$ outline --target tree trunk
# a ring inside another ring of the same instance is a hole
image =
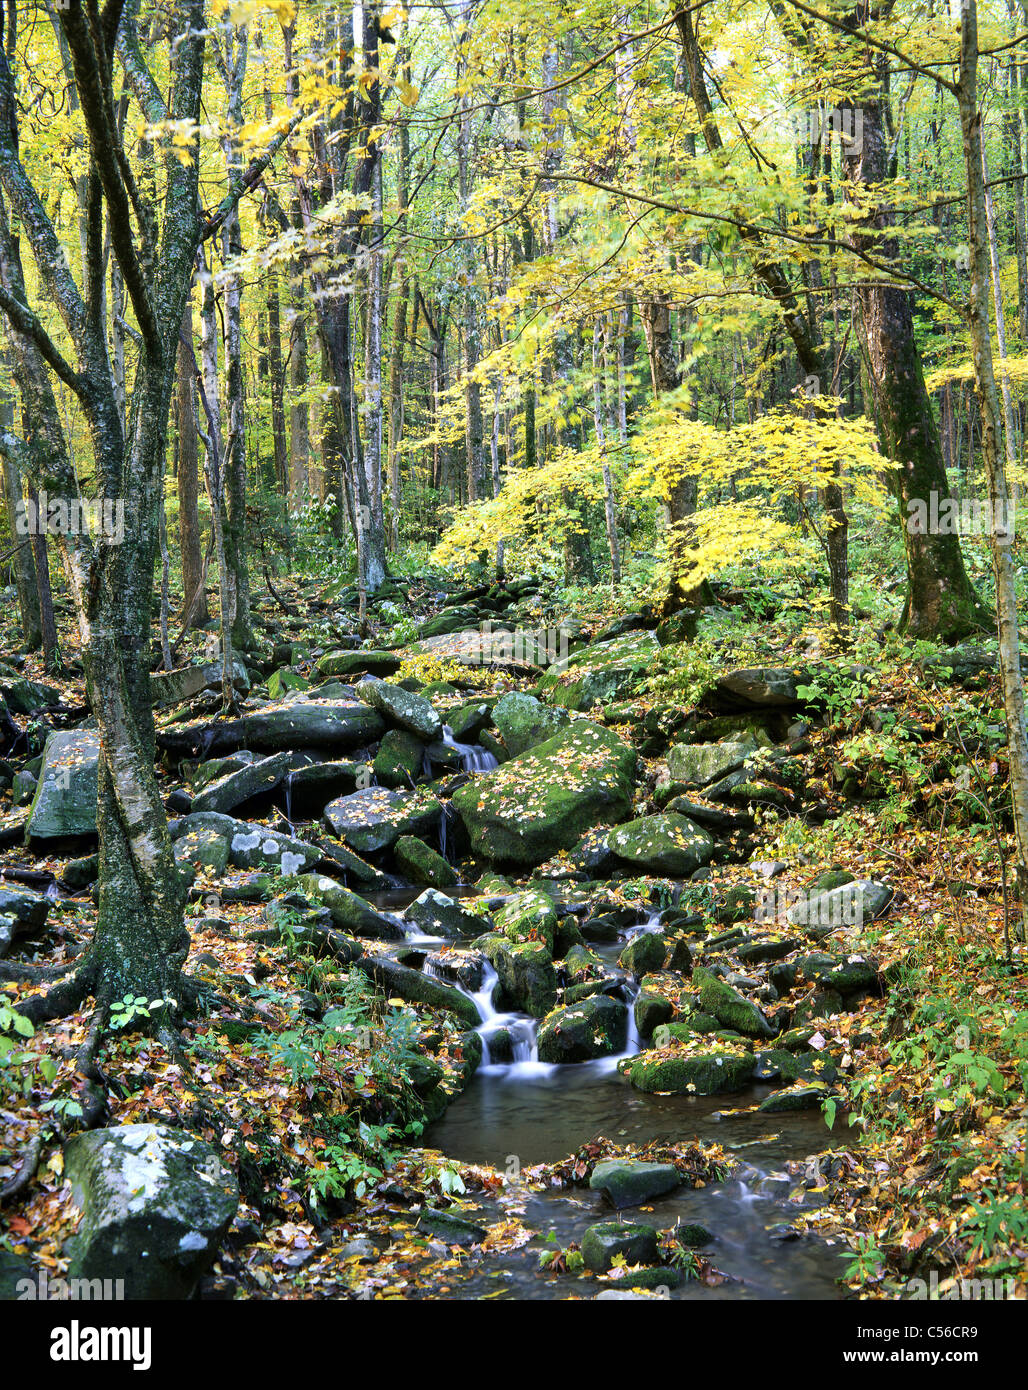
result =
[[[193,388],[192,351],[180,340],[177,346],[177,395],[179,536],[183,582],[183,617],[188,610],[203,576],[202,542],[198,506],[198,446]],[[203,628],[210,620],[206,594],[202,592],[193,611],[192,625]],[[181,334],[191,345],[193,334],[192,313],[188,302],[181,326]]]
[[[224,525],[225,561],[231,573],[231,588],[233,597],[232,644],[234,649],[248,650],[253,644],[250,616],[250,595],[246,539],[246,504],[247,490],[245,389],[242,359],[242,330],[241,319],[242,279],[237,273],[227,273],[224,289],[224,357],[228,434],[223,457],[226,506]],[[248,53],[247,28],[243,25],[232,27],[225,36],[228,133],[223,138],[227,182],[230,186],[242,175],[242,161],[235,132],[243,123],[242,100]],[[226,265],[241,254],[242,246],[238,207],[231,208],[222,226],[222,257]]]
[[[1000,672],[1007,723],[1007,748],[1013,817],[1017,849],[1017,875],[1022,914],[1021,939],[1028,928],[1028,736],[1019,639],[1015,568],[1013,560],[1013,513],[1004,452],[999,436],[1004,427],[993,361],[988,308],[990,263],[989,236],[982,140],[982,121],[977,92],[978,41],[976,0],[961,0],[961,56],[958,92],[968,190],[968,219],[971,247],[971,287],[969,317],[977,392],[982,418],[983,452],[993,512],[991,547],[996,590]]]
[[[18,546],[11,558],[18,599],[23,649],[28,652],[36,651],[42,646],[42,629],[31,538],[18,529],[18,517],[23,514],[24,487],[20,471],[12,458],[5,454],[0,459],[3,472],[4,497],[10,521],[12,545]],[[6,390],[0,388],[0,433],[11,431],[14,423],[14,403]],[[0,364],[7,371],[6,359],[0,359]]]
[[[902,619],[903,630],[912,637],[957,640],[990,621],[966,573],[957,534],[934,535],[918,528],[918,512],[930,507],[933,492],[941,505],[950,495],[938,430],[924,381],[921,360],[915,337],[909,291],[875,279],[858,280],[854,292],[860,311],[884,451],[895,462],[894,489],[899,501],[908,572],[908,591]],[[893,232],[894,212],[887,198],[888,177],[881,69],[867,77],[875,82],[876,96],[857,105],[861,141],[843,143],[843,167],[850,186],[876,188],[876,200],[854,224],[853,245],[897,264],[900,250]]]

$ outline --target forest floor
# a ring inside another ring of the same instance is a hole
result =
[[[1028,1073],[1028,984],[1018,911],[1004,905],[1004,750],[994,733],[999,691],[988,672],[958,684],[893,655],[835,697],[809,730],[805,775],[832,814],[819,823],[770,819],[761,824],[763,859],[778,858],[799,886],[826,866],[891,885],[892,909],[862,930],[861,950],[874,956],[880,985],[822,1025],[822,1043],[839,1073],[822,1100],[824,1161],[812,1171],[795,1164],[807,1197],[793,1223],[848,1252],[840,1291],[871,1298],[910,1297],[909,1280],[934,1275],[939,1297],[970,1279],[1008,1279],[1007,1296],[1028,1297],[1028,1187],[1025,1084]],[[204,1297],[345,1298],[482,1297],[483,1269],[519,1257],[546,1297],[580,1297],[620,1281],[624,1264],[585,1283],[561,1278],[580,1269],[575,1246],[546,1245],[528,1212],[535,1193],[581,1189],[599,1158],[625,1149],[596,1134],[560,1162],[523,1165],[515,1175],[418,1147],[424,1119],[412,1088],[411,1056],[432,1050],[440,1094],[457,1096],[470,1069],[458,1035],[441,1039],[434,1013],[347,983],[332,960],[267,940],[264,904],[220,898],[216,913],[203,904],[203,889],[222,890],[232,876],[199,879],[187,920],[192,942],[188,969],[210,1002],[207,1014],[187,1021],[177,1054],[130,1028],[107,1036],[100,1063],[109,1083],[109,1125],[157,1121],[193,1130],[215,1145],[240,1176],[242,1200],[225,1249],[203,1287]],[[44,1136],[34,1180],[0,1214],[0,1246],[58,1277],[68,1270],[68,1241],[80,1219],[63,1172],[62,1138],[75,1128],[76,1056],[91,1018],[87,1009],[25,1037],[5,1014],[5,1052],[0,1057],[0,1187],[15,1175],[30,1137]],[[31,959],[60,964],[88,942],[96,907],[85,889],[60,894]],[[727,1146],[662,1140],[632,1151],[672,1162],[696,1186],[719,1182],[738,1161]],[[61,876],[65,860],[9,841],[0,852],[0,867]],[[665,1248],[663,1256],[707,1288],[724,1283],[716,1249],[692,1256]],[[805,649],[764,629],[765,647],[749,664],[792,664]],[[631,740],[657,698],[644,691],[609,723]],[[418,1219],[434,1210],[467,1215],[485,1231],[472,1238]],[[532,678],[501,671],[476,687],[491,693],[535,686]],[[317,586],[283,581],[276,588],[301,616]],[[58,682],[64,706],[82,706],[84,689],[73,671]],[[719,888],[753,880],[749,864],[724,864]],[[331,1117],[359,1117],[346,1145],[332,1140]],[[45,716],[16,720],[39,753]],[[343,1011],[334,1031],[326,1029],[319,995]],[[18,674],[54,684],[31,655]],[[625,884],[625,903],[645,897],[646,878]],[[579,616],[594,631],[612,615],[595,609]],[[0,827],[17,824],[18,811],[6,801]],[[4,999],[23,998],[28,987],[8,983]],[[960,724],[966,752],[954,747],[953,719]]]

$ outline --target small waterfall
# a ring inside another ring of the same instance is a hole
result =
[[[292,811],[292,792],[293,780],[295,776],[295,771],[289,771],[286,775],[284,782],[285,815],[286,820],[290,827],[291,834],[294,829],[294,823]]]
[[[464,744],[455,741],[450,726],[444,725],[442,729],[442,743],[447,747],[457,752],[460,758],[462,771],[490,771],[498,766],[498,760],[493,754],[478,745]]]
[[[486,963],[481,988],[473,993],[458,984],[454,986],[474,1001],[479,1011],[482,1022],[476,1030],[482,1039],[483,1045],[482,1067],[493,1067],[510,1076],[531,1072],[548,1074],[554,1069],[552,1065],[540,1063],[538,1059],[537,1020],[525,1014],[497,1012],[493,1004],[493,996],[498,977],[492,966]],[[507,1031],[511,1037],[512,1063],[493,1062],[490,1046],[490,1037],[501,1030]]]
[[[450,859],[448,851],[449,845],[449,825],[456,817],[457,813],[449,802],[441,804],[441,812],[438,830],[440,856],[449,863]]]
[[[625,933],[625,940],[629,941],[640,935],[657,933],[663,929],[661,920],[662,908],[655,908],[650,910],[645,919],[641,922],[627,929]]]

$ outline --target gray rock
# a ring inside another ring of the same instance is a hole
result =
[[[489,925],[483,918],[466,911],[455,901],[437,890],[429,888],[405,910],[404,916],[425,935],[454,938],[480,935]]]
[[[430,741],[440,737],[443,720],[432,704],[422,696],[381,680],[362,680],[357,687],[358,696],[377,709],[392,723],[426,741]]]
[[[785,668],[741,668],[728,673],[717,681],[717,692],[724,703],[729,705],[786,707],[802,704],[796,685],[810,681],[810,672]]]
[[[858,927],[882,914],[892,900],[893,890],[886,885],[868,880],[856,880],[801,901],[788,910],[787,917],[790,924],[804,926],[810,931],[828,931],[841,927]]]
[[[494,721],[511,756],[515,757],[558,733],[569,721],[569,714],[565,709],[544,707],[535,697],[517,692],[512,692],[503,696],[494,707]]]
[[[126,1296],[131,1299],[180,1299],[189,1297],[202,1273],[218,1255],[221,1242],[238,1206],[238,1182],[213,1147],[184,1131],[162,1126],[135,1124],[74,1135],[64,1147],[65,1173],[71,1183],[74,1199],[83,1212],[70,1270],[72,1277],[124,1279]]]
[[[619,826],[608,834],[607,844],[617,856],[638,870],[658,875],[686,876],[710,861],[714,852],[714,842],[706,831],[684,817],[672,812],[644,817]]]
[[[384,788],[372,787],[337,799],[325,807],[325,818],[335,834],[359,854],[368,854],[392,847],[402,835],[423,836],[438,823],[441,813],[440,804],[432,793],[425,789],[409,793]]]
[[[236,719],[167,724],[158,731],[157,742],[159,747],[177,756],[196,756],[201,751],[205,757],[245,748],[268,752],[305,747],[330,747],[345,751],[378,740],[385,728],[378,712],[363,702],[344,698],[323,699],[307,694],[273,702]]]
[[[214,811],[227,813],[256,795],[272,791],[289,772],[295,756],[287,750],[265,758],[256,760],[209,783],[193,798],[191,810],[195,812]]]
[[[403,940],[403,932],[399,924],[373,909],[365,899],[351,892],[335,880],[323,874],[303,874],[299,880],[300,889],[307,896],[327,908],[337,929],[383,940]]]
[[[543,1020],[538,1033],[538,1053],[540,1061],[565,1064],[589,1061],[598,1057],[616,1055],[624,1049],[627,1037],[628,1011],[625,1003],[605,995],[595,995],[572,1006],[556,1009]]]
[[[96,812],[100,739],[97,730],[80,729],[53,733],[47,738],[43,756],[43,764],[30,810],[26,833],[30,842],[96,833]]]
[[[723,743],[689,744],[678,744],[670,749],[667,756],[668,767],[671,779],[688,787],[702,788],[743,767],[747,758],[758,750],[755,740],[748,738],[743,740]]]
[[[196,665],[192,665],[172,670],[151,673],[151,687],[154,704],[159,705],[175,704],[193,698],[206,689],[221,689],[223,675],[223,664],[219,661]],[[244,692],[249,691],[250,685],[246,667],[234,660],[232,674],[234,688]]]
[[[624,1224],[617,1222],[597,1223],[587,1228],[582,1239],[581,1250],[586,1267],[597,1273],[603,1273],[611,1269],[615,1256],[623,1255],[628,1264],[652,1264],[658,1259],[658,1233],[653,1226]]]
[[[645,1161],[613,1159],[597,1163],[590,1178],[589,1186],[592,1190],[603,1192],[617,1210],[643,1204],[673,1191],[681,1185],[683,1179],[673,1165]]]

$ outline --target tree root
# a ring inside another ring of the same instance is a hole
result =
[[[22,1164],[17,1174],[0,1188],[0,1205],[15,1198],[26,1189],[34,1176],[38,1166],[43,1144],[43,1135],[36,1135],[28,1144],[22,1157]]]
[[[86,1037],[78,1051],[76,1059],[76,1070],[80,1078],[79,1101],[82,1107],[81,1125],[85,1129],[97,1129],[109,1115],[108,1094],[109,1081],[98,1065],[97,1054],[104,1034],[107,1011],[105,1005],[96,1005]]]
[[[67,962],[55,965],[40,965],[28,962],[8,961],[0,961],[0,982],[9,983],[48,983],[61,978],[77,968],[81,963],[84,952],[79,952]]]
[[[88,955],[76,962],[80,966],[71,977],[61,981],[44,994],[31,996],[17,1003],[16,1011],[35,1025],[61,1018],[76,1011],[93,991],[96,983],[94,965]]]

